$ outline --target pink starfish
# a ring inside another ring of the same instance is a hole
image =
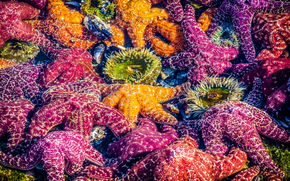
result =
[[[115,177],[119,174],[121,168],[126,167],[124,162],[136,157],[141,156],[148,153],[161,148],[171,143],[179,137],[176,132],[170,125],[163,125],[159,133],[156,126],[151,120],[145,119],[138,119],[139,125],[136,129],[129,133],[119,140],[109,145],[108,150],[108,155],[111,157],[118,157],[118,163],[115,164],[107,168],[106,175],[104,175],[104,168],[99,168],[93,165],[88,166],[82,171],[84,175],[91,178],[96,178],[101,179]]]
[[[3,46],[6,41],[10,39],[15,39],[23,41],[27,41],[38,45],[46,47],[51,46],[55,46],[55,44],[53,43],[42,34],[23,21],[21,20],[26,19],[31,19],[35,18],[39,15],[40,11],[34,8],[26,3],[22,2],[0,2],[0,47]]]
[[[271,158],[264,147],[261,139],[259,133],[272,139],[288,144],[290,144],[290,134],[285,130],[276,124],[265,111],[261,110],[241,101],[229,101],[224,103],[213,106],[204,113],[201,121],[202,123],[202,135],[206,148],[206,152],[220,156],[227,152],[228,146],[227,148],[226,139],[230,139],[234,142],[246,152],[251,160],[256,164],[261,167],[262,170],[271,172],[283,177],[284,173],[280,170]]]
[[[251,167],[240,172],[236,175],[232,181],[251,181],[255,178],[254,177],[258,175],[260,171],[260,168],[258,166],[255,166]]]
[[[7,155],[0,151],[0,163],[6,166],[13,168],[24,170],[29,170],[35,167],[40,163],[42,163],[44,169],[47,173],[47,179],[50,181],[64,181],[64,170],[69,175],[75,174],[82,169],[83,161],[88,160],[100,166],[104,166],[106,159],[96,150],[95,150],[83,136],[77,133],[70,131],[56,131],[49,133],[43,138],[39,140],[31,147],[27,153],[20,156]]]
[[[45,136],[50,129],[57,125],[63,123],[64,127],[64,130],[70,130],[81,134],[88,140],[94,124],[98,124],[105,125],[112,129],[115,135],[119,137],[130,131],[129,122],[121,112],[116,109],[99,102],[99,95],[95,96],[96,93],[90,94],[92,89],[96,89],[97,88],[92,88],[94,85],[85,81],[79,81],[77,82],[64,84],[57,86],[52,86],[49,90],[44,93],[44,100],[51,101],[45,105],[38,110],[33,117],[26,137],[27,147],[40,137]],[[87,90],[84,86],[90,86]]]
[[[25,125],[27,121],[26,117],[27,117],[28,113],[34,108],[34,106],[30,101],[26,99],[21,98],[15,101],[0,101],[0,136],[1,136],[6,133],[8,133],[10,138],[8,140],[7,147],[7,151],[10,152],[22,141],[24,134]]]
[[[269,96],[270,94],[280,87],[287,81],[290,76],[290,59],[269,59],[265,60],[261,60],[261,61],[258,67],[246,74],[239,80],[243,82],[247,85],[251,85],[253,82],[255,77],[260,77],[262,80],[262,84],[263,92],[265,96]]]
[[[238,49],[234,48],[224,47],[218,46],[211,43],[205,33],[201,29],[197,23],[195,17],[195,13],[194,8],[189,5],[185,7],[184,19],[183,17],[182,26],[184,33],[184,35],[187,41],[188,49],[185,51],[177,55],[164,60],[164,65],[169,66],[174,69],[178,69],[180,70],[185,69],[189,69],[188,76],[189,81],[196,83],[210,75],[218,75],[224,72],[225,69],[230,67],[233,65],[228,61],[237,57],[238,53]]]
[[[34,97],[39,91],[39,87],[38,87],[36,82],[35,81],[37,78],[41,69],[42,65],[35,65],[34,66],[32,62],[29,62],[21,64],[15,66],[3,69],[0,69],[0,101],[7,101],[12,100],[14,90],[16,92],[18,87],[19,88],[23,91],[26,98],[30,99]]]
[[[245,164],[247,159],[247,155],[241,150],[237,148],[232,148],[227,156],[213,156],[198,149],[195,140],[190,137],[191,136],[186,135],[181,138],[170,145],[164,148],[155,151],[149,154],[144,158],[138,162],[128,171],[126,175],[123,179],[128,181],[151,180],[167,181],[170,180],[187,180],[196,179],[213,181],[214,180],[219,180],[228,176],[242,169]]]
[[[39,83],[41,87],[45,86],[47,87],[53,85],[58,85],[64,83],[73,82],[82,78],[83,79],[88,78],[98,82],[99,83],[104,83],[104,81],[94,70],[92,66],[92,57],[90,53],[83,49],[79,48],[67,49],[63,48],[61,49],[45,48],[45,50],[48,55],[53,61],[53,62],[49,64],[41,74]]]

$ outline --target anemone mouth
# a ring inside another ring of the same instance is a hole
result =
[[[39,52],[40,51],[38,46],[34,44],[28,44],[27,42],[19,41],[7,41],[0,49],[0,56],[1,58],[17,62],[22,63],[27,61],[30,59],[34,58]]]
[[[161,71],[161,59],[155,55],[147,49],[139,49],[141,50],[133,49],[128,49],[112,55],[108,58],[106,65],[104,69],[104,74],[114,83],[118,83],[141,84],[151,84],[155,83],[157,78]]]
[[[214,77],[208,77],[206,80],[202,81],[192,89],[188,90],[188,91],[185,96],[186,96],[185,101],[187,102],[190,109],[190,114],[194,117],[201,117],[206,110],[211,107],[215,105],[219,104],[223,102],[235,100],[237,101],[242,99],[243,94],[243,90],[245,90],[245,86],[244,88],[238,81],[233,78],[228,78],[222,77],[224,78]]]

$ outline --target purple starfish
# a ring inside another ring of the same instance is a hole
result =
[[[15,39],[23,41],[27,41],[38,45],[46,47],[49,46],[55,46],[55,44],[53,43],[42,34],[23,21],[21,20],[26,19],[31,19],[35,18],[40,15],[40,10],[38,10],[34,8],[26,3],[22,2],[1,2],[0,0],[0,35],[1,33],[0,40],[0,47],[3,46],[6,41],[10,39]]]
[[[267,0],[224,0],[210,26],[206,33],[215,32],[218,26],[222,21],[232,21],[234,25],[236,31],[239,36],[239,41],[241,45],[246,58],[250,63],[254,60],[256,55],[254,47],[251,36],[251,26],[252,20],[255,14],[260,13],[271,13],[275,14],[283,12],[290,12],[290,3],[286,2]]]
[[[47,104],[40,108],[35,114],[32,119],[29,130],[26,136],[26,148],[40,137],[45,136],[50,129],[57,125],[63,123],[65,130],[69,130],[77,132],[83,135],[88,140],[94,124],[106,125],[111,129],[118,138],[130,131],[129,122],[121,112],[116,109],[99,102],[99,95],[95,96],[96,92],[94,94],[90,94],[93,89],[94,84],[83,81],[79,81],[77,82],[64,84],[57,86],[53,86],[45,92],[43,97]],[[85,86],[90,86],[87,88],[83,87]],[[50,100],[50,103],[46,102]]]
[[[0,163],[6,166],[13,168],[24,170],[29,170],[35,167],[40,163],[42,163],[44,169],[47,173],[47,179],[50,181],[64,181],[64,170],[69,175],[73,175],[82,169],[83,161],[88,160],[100,166],[104,166],[106,159],[96,150],[95,150],[83,136],[77,133],[70,131],[56,131],[49,133],[43,138],[39,140],[31,147],[27,153],[20,156],[7,155],[0,151]]]
[[[28,113],[34,108],[34,106],[30,101],[26,99],[21,98],[15,101],[0,101],[0,136],[1,136],[6,133],[8,133],[10,138],[8,140],[7,146],[7,150],[9,153],[13,149],[22,141],[24,134],[25,125],[27,121],[26,117],[27,117]]]
[[[226,139],[230,139],[234,142],[246,152],[251,160],[256,164],[261,167],[262,170],[274,173],[279,176],[283,177],[284,173],[280,170],[271,158],[264,147],[261,139],[259,133],[272,139],[288,144],[290,144],[290,134],[274,122],[265,111],[261,110],[241,101],[229,101],[224,103],[213,106],[204,113],[201,121],[202,123],[202,135],[206,148],[206,152],[220,156],[226,153],[228,149],[226,143]]]
[[[34,97],[39,91],[39,87],[38,87],[36,82],[35,81],[37,78],[40,72],[42,65],[35,65],[34,66],[32,62],[28,62],[21,64],[11,67],[3,69],[0,69],[0,101],[8,101],[12,100],[14,90],[16,92],[18,87],[19,88],[23,91],[26,98],[30,99]]]
[[[201,29],[197,23],[195,17],[195,12],[193,7],[188,4],[185,8],[185,12],[184,17],[182,22],[182,26],[184,33],[184,35],[187,41],[188,49],[180,54],[176,55],[164,60],[163,64],[166,66],[169,66],[174,69],[189,69],[188,76],[189,81],[196,83],[210,75],[218,75],[224,72],[225,69],[230,67],[233,65],[228,61],[237,57],[238,53],[238,49],[234,48],[224,47],[218,46],[211,43],[206,35]]]
[[[107,175],[104,174],[104,168],[99,168],[93,165],[87,167],[81,172],[83,172],[82,176],[86,176],[92,178],[96,178],[101,179],[115,177],[119,174],[120,170],[126,166],[124,162],[136,157],[141,156],[155,150],[162,148],[171,143],[178,138],[177,132],[169,125],[163,125],[159,133],[155,124],[155,123],[147,119],[138,119],[139,124],[138,128],[137,128],[116,142],[112,143],[108,148],[108,155],[112,157],[118,157],[117,163],[109,167],[108,166],[106,171]]]

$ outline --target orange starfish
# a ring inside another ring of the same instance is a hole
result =
[[[14,66],[14,65],[18,65],[19,63],[9,60],[0,58],[0,70],[2,68],[6,68]]]
[[[202,13],[197,22],[201,29],[205,32],[206,32],[209,27],[210,24],[214,15],[216,14],[218,9],[216,8],[210,8],[208,9]]]
[[[38,20],[26,21],[27,24],[29,24],[36,29],[43,33],[53,37],[56,40],[62,45],[68,47],[76,48],[77,47],[87,49],[93,46],[98,39],[88,30],[81,24],[85,16],[74,10],[67,8],[62,0],[48,0],[47,11],[48,9],[48,16],[43,20]]]
[[[170,114],[165,111],[160,103],[162,103],[181,95],[190,87],[190,83],[186,83],[182,85],[175,87],[162,87],[146,85],[138,85],[122,84],[121,86],[117,84],[113,85],[107,85],[97,84],[100,88],[102,95],[110,94],[104,98],[102,102],[109,106],[118,108],[129,120],[131,129],[132,128],[136,127],[135,122],[137,122],[137,118],[140,111],[141,115],[158,123],[165,124],[177,124],[177,119]]]
[[[163,9],[159,8],[151,8],[152,3],[148,0],[115,0],[116,5],[117,3],[116,12],[116,17],[114,21],[112,22],[111,26],[114,30],[115,29],[127,30],[130,38],[131,38],[133,46],[136,48],[144,48],[146,43],[144,39],[144,35],[146,26],[158,19],[163,19],[167,17],[168,17],[168,13]]]

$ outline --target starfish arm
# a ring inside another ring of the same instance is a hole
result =
[[[205,145],[206,149],[205,150],[206,152],[211,154],[215,156],[221,156],[227,152],[228,148],[226,144],[225,140],[223,136],[223,129],[222,122],[223,118],[220,116],[214,115],[206,116],[207,113],[205,112],[202,119],[202,135]]]
[[[194,66],[190,68],[187,75],[189,82],[192,82],[193,84],[197,84],[200,82],[198,81],[204,80],[209,76],[207,72],[208,72],[206,67],[204,66]]]
[[[216,5],[218,1],[216,0],[194,0],[197,2],[204,5],[210,7],[212,7],[216,6]]]
[[[102,103],[95,102],[95,103],[90,105],[94,110],[93,109],[94,119],[94,124],[96,124],[105,125],[109,127],[115,135],[115,136],[119,138],[123,136],[132,129],[130,129],[130,124],[126,117],[119,111],[116,109],[108,106]]]
[[[31,19],[35,18],[40,14],[40,10],[39,10],[35,8],[34,8],[28,4],[23,2],[19,2],[18,4],[20,5],[17,11],[17,13],[19,13],[20,18],[23,19]]]
[[[12,122],[9,127],[7,131],[9,135],[7,136],[11,137],[8,139],[7,145],[7,149],[8,153],[12,151],[15,147],[16,148],[19,143],[23,140],[25,125],[27,121],[25,115],[21,115],[17,118],[20,120],[13,120],[16,122]],[[1,129],[0,131],[1,133]]]
[[[241,45],[246,58],[249,62],[253,62],[253,61],[255,58],[256,54],[254,46],[252,41],[251,34],[251,23],[254,16],[254,12],[248,7],[241,9],[239,8],[234,11],[233,22],[235,30],[239,33],[240,38],[240,43]]]
[[[104,166],[106,161],[105,157],[102,154],[92,147],[88,141],[86,141],[83,146],[85,151],[85,158],[91,162],[99,166]]]
[[[251,181],[255,178],[254,177],[258,175],[260,171],[260,168],[257,166],[253,166],[240,172],[236,175],[232,181]]]
[[[77,24],[66,25],[66,30],[74,37],[81,39],[86,40],[97,42],[98,40],[99,39],[90,32],[92,31],[90,31],[82,26],[83,25]]]
[[[224,178],[237,172],[242,169],[245,164],[246,164],[247,158],[247,154],[240,149],[238,148],[232,148],[227,156],[219,157],[220,156],[215,156],[214,164],[213,169],[213,174],[212,172],[213,177],[215,180],[219,180]]]
[[[162,103],[175,98],[182,95],[188,90],[191,85],[189,82],[188,82],[179,86],[173,87],[168,87],[150,86],[144,86],[144,91],[143,91],[145,94],[148,93],[155,98],[158,102]]]
[[[118,90],[117,88],[117,90],[113,92],[107,96],[102,100],[103,103],[111,107],[115,107],[114,108],[118,106],[120,101],[123,96],[123,94],[122,90]]]
[[[133,19],[131,23],[130,21],[130,25],[127,29],[128,34],[132,41],[132,43],[134,47],[140,49],[145,47],[145,42],[146,44],[144,37],[145,31],[147,24],[145,24],[141,23],[136,20]]]
[[[98,90],[101,92],[101,96],[104,97],[105,97],[121,88],[126,86],[126,84],[103,84],[95,83],[94,81],[94,85],[96,85]]]
[[[142,107],[140,112],[142,116],[143,116],[154,121],[155,122],[162,124],[172,124],[172,125],[177,123],[177,119],[170,114],[165,111],[162,106],[157,100],[150,96],[145,96],[142,95],[138,96],[138,101],[141,105],[141,107]]]
[[[163,63],[164,66],[169,67],[173,69],[180,70],[188,69],[193,66],[194,62],[194,58],[196,55],[195,53],[191,52],[191,49],[189,49],[185,51],[178,54],[179,55],[171,56],[171,57],[164,60]]]
[[[113,172],[115,172],[116,168],[116,164],[114,164],[107,167],[98,167],[94,165],[90,165],[84,168],[80,174],[78,174],[78,176],[82,176],[76,179],[76,181],[90,181],[96,179],[111,179],[113,176]]]
[[[247,104],[252,105],[252,106],[260,108],[262,101],[263,97],[262,88],[262,80],[260,78],[256,77],[255,76],[254,85],[254,86],[252,90],[249,94],[244,100]]]
[[[255,62],[251,63],[235,64],[232,66],[232,77],[238,78],[242,76],[255,69],[255,68],[259,65]]]
[[[165,7],[169,12],[170,15],[175,21],[180,22],[182,20],[183,16],[183,9],[181,4],[179,0],[163,0],[163,2],[165,6]]]
[[[271,181],[271,180],[276,181],[282,181],[284,180],[280,177],[274,174],[275,173],[267,172],[264,171],[260,173],[263,177],[263,179]]]
[[[187,135],[194,139],[196,142],[198,146],[200,143],[200,136],[198,132],[195,128],[185,125],[179,125],[180,123],[179,121],[178,124],[172,126],[177,130],[177,132],[183,136]],[[189,121],[193,122],[196,120],[191,120]]]
[[[278,1],[266,0],[260,1],[262,0],[251,0],[251,5],[256,9],[254,10],[258,12],[269,13],[276,14],[284,12],[289,12],[290,10],[290,3],[288,2]]]

